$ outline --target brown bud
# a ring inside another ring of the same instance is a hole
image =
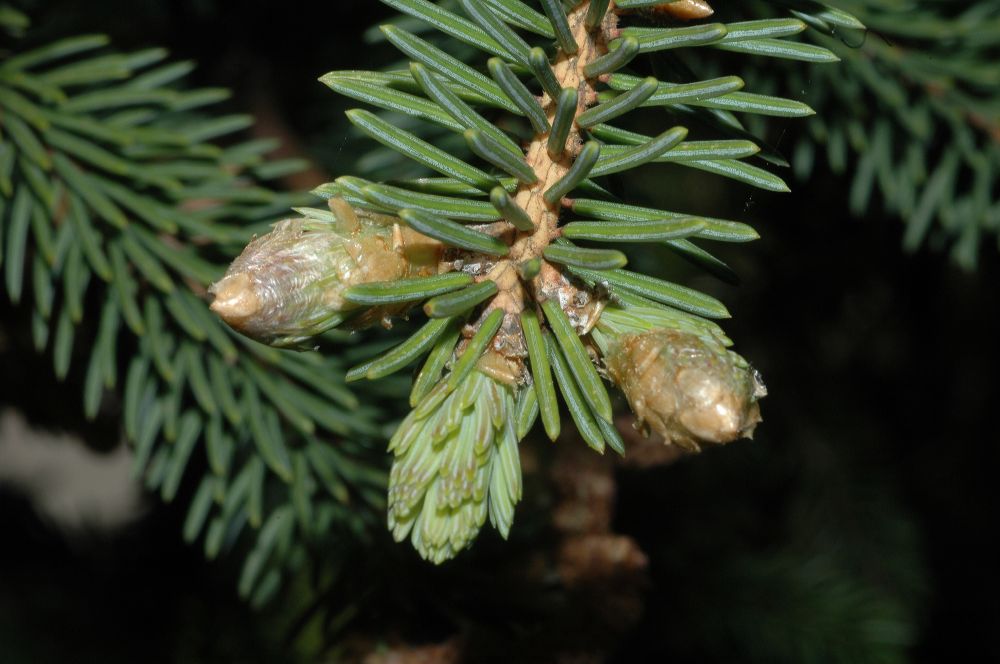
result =
[[[653,6],[651,9],[654,13],[667,14],[675,18],[682,20],[694,20],[711,16],[714,12],[713,8],[704,0],[676,0],[673,2],[668,2]]]
[[[396,223],[398,218],[356,211],[338,198],[329,203],[337,221],[322,221],[310,218],[289,219],[277,223],[271,232],[253,240],[233,262],[222,279],[208,289],[216,297],[210,307],[236,331],[262,342],[280,346],[296,345],[341,323],[356,329],[369,326],[390,315],[400,313],[405,307],[374,307],[359,312],[357,306],[344,300],[345,289],[357,284],[431,274],[436,273],[441,244]]]
[[[752,437],[755,426],[761,421],[758,400],[767,393],[757,374],[742,358],[693,334],[667,329],[658,329],[646,333],[621,335],[606,355],[605,359],[610,376],[621,387],[641,425],[647,426],[663,436],[666,441],[697,452],[701,443],[727,443],[742,437]]]

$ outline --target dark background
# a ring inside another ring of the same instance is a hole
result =
[[[743,285],[732,288],[699,276],[693,283],[723,298],[734,315],[724,326],[741,352],[763,372],[770,392],[757,438],[663,468],[619,471],[615,529],[636,539],[651,559],[642,618],[614,644],[611,661],[767,661],[777,651],[789,661],[898,661],[852,650],[859,630],[882,629],[871,641],[904,641],[905,660],[921,662],[1000,655],[1000,586],[994,566],[1000,555],[996,539],[997,405],[1000,261],[994,240],[986,241],[976,273],[962,273],[938,250],[902,253],[900,221],[873,212],[861,220],[846,213],[846,182],[822,170],[784,196],[756,192],[740,185],[684,176],[665,167],[622,185],[630,198],[748,221],[762,233],[762,241],[720,251],[741,274]],[[300,648],[287,644],[273,617],[280,607],[255,614],[235,597],[236,562],[205,563],[199,548],[180,543],[184,503],[165,506],[151,500],[148,514],[124,531],[67,537],[38,516],[27,499],[0,485],[0,662],[98,662],[287,661]],[[351,158],[338,158],[349,105],[315,80],[329,69],[377,68],[393,56],[362,41],[362,32],[389,12],[375,1],[267,2],[102,0],[82,6],[73,2],[35,2],[36,39],[88,32],[107,32],[122,49],[164,45],[178,58],[197,60],[196,84],[233,87],[230,110],[266,115],[278,123],[269,125],[331,177],[351,172]],[[98,446],[117,438],[107,424],[84,425],[76,410],[79,388],[50,378],[47,361],[10,342],[0,348],[0,404],[22,409],[37,423],[80,431]],[[490,620],[489,602],[511,605],[466,583],[479,565],[533,546],[529,538],[502,545],[492,533],[456,564],[432,571],[403,555],[408,584],[472,606],[465,621]],[[402,609],[390,600],[358,619],[368,627],[401,623],[414,642],[443,639],[465,622],[442,609]],[[24,312],[0,305],[14,340]]]

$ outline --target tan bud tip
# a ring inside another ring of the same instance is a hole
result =
[[[705,18],[714,14],[714,10],[708,3],[703,0],[675,0],[677,1],[660,4],[653,7],[654,11],[667,14],[682,20],[692,20]]]
[[[341,198],[335,197],[328,200],[328,207],[338,220],[338,229],[347,233],[353,233],[361,229],[361,225],[352,207],[345,201]]]
[[[689,368],[678,369],[675,379],[676,388],[685,395],[686,407],[678,411],[678,421],[697,439],[719,443],[730,442],[741,437],[748,428],[751,433],[756,423],[749,414],[745,395],[731,388],[728,378],[700,368]]]
[[[699,450],[702,443],[724,444],[743,437],[751,437],[761,418],[757,401],[767,394],[759,375],[740,358],[720,345],[707,342],[695,335],[675,330],[661,329],[639,334],[624,334],[605,357],[610,377],[620,386],[639,420],[664,437],[666,441],[693,451]]]
[[[260,300],[254,288],[253,282],[248,273],[240,273],[226,276],[221,280],[210,287],[208,291],[216,297],[209,307],[228,324],[235,328],[240,328],[246,320],[258,313],[261,306]]]

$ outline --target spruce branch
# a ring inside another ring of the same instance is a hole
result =
[[[731,343],[710,319],[729,317],[725,306],[713,297],[681,285],[623,269],[628,256],[616,248],[579,246],[569,240],[663,243],[684,257],[731,281],[732,272],[695,241],[747,241],[757,234],[741,224],[618,203],[600,183],[600,178],[661,160],[707,171],[772,191],[788,190],[781,178],[744,161],[761,151],[746,135],[730,136],[739,124],[733,113],[799,118],[813,111],[800,101],[742,91],[744,80],[734,76],[674,82],[630,73],[640,54],[720,46],[761,55],[828,63],[837,59],[826,49],[785,44],[782,39],[807,27],[800,19],[764,19],[736,24],[706,23],[644,27],[631,24],[652,17],[689,22],[712,13],[706,3],[603,2],[543,3],[544,15],[519,0],[487,3],[459,0],[460,14],[427,0],[385,0],[388,5],[443,32],[446,37],[419,36],[397,25],[381,26],[382,36],[412,61],[407,68],[383,72],[330,72],[320,80],[339,93],[415,122],[352,108],[346,115],[361,133],[439,176],[385,183],[345,176],[318,189],[332,210],[299,210],[334,235],[345,216],[378,219],[334,240],[335,249],[303,242],[292,253],[323,270],[333,252],[351,255],[350,268],[328,283],[299,268],[282,250],[260,257],[260,250],[287,232],[289,221],[248,247],[227,273],[226,281],[241,280],[258,299],[271,295],[292,305],[304,292],[325,298],[331,310],[324,320],[358,329],[422,308],[432,320],[388,353],[351,369],[351,379],[382,377],[430,353],[410,395],[413,409],[389,444],[395,458],[389,484],[389,525],[396,539],[409,538],[422,557],[440,563],[470,544],[487,517],[505,537],[521,490],[515,448],[539,413],[549,436],[559,435],[556,384],[584,440],[596,450],[625,450],[612,421],[612,405],[605,377],[621,386],[637,416],[671,442],[692,450],[752,434],[764,389],[747,362],[725,348]],[[719,140],[685,142],[687,126],[671,126],[655,137],[628,129],[636,110],[661,107],[682,118],[705,118],[730,128]],[[415,241],[425,246],[423,273],[414,273],[407,251]],[[426,126],[458,137],[467,150],[445,149]],[[292,308],[293,325],[307,336],[314,318]],[[456,58],[454,39],[485,56]],[[229,324],[264,341],[271,340],[224,314]]]

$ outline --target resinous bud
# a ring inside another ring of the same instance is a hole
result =
[[[664,3],[651,7],[652,12],[671,16],[677,19],[684,20],[691,20],[705,18],[712,15],[714,12],[713,8],[704,0],[676,0],[673,2]]]
[[[696,335],[671,329],[657,329],[645,333],[621,335],[605,357],[608,373],[623,391],[640,424],[661,434],[668,444],[672,443],[692,451],[699,451],[701,444],[721,444],[745,437],[750,438],[761,419],[758,400],[767,394],[757,372],[740,356]]]
[[[330,204],[335,220],[326,221],[309,218],[288,219],[277,223],[271,232],[251,241],[230,266],[222,279],[208,289],[215,296],[210,308],[235,330],[253,339],[276,346],[294,346],[341,323],[353,329],[361,329],[403,311],[405,306],[361,308],[343,299],[346,289],[357,284],[436,274],[441,247],[439,243],[397,223],[397,218],[353,209],[341,199],[331,199]]]

